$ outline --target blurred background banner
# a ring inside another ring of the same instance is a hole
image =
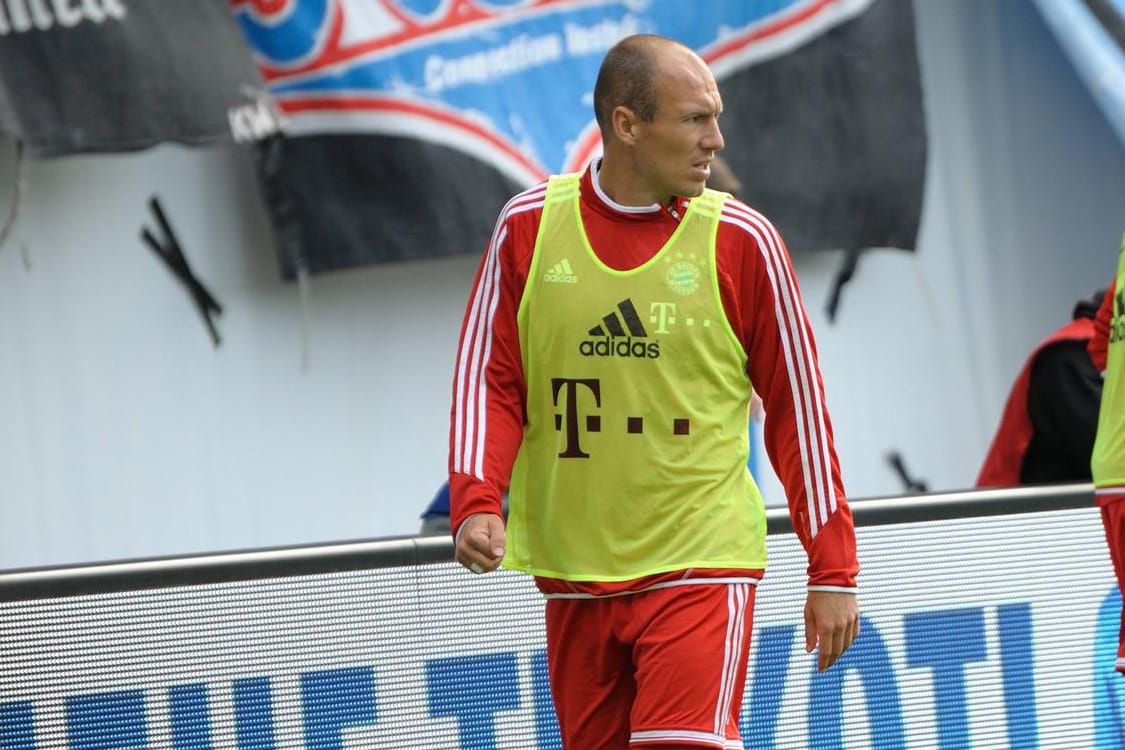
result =
[[[743,197],[775,219],[794,250],[887,246],[913,249],[920,212],[926,145],[911,4],[897,0],[717,0],[711,1],[508,0],[489,3],[429,0],[231,0],[232,8],[260,66],[271,99],[245,137],[256,140],[261,179],[274,226],[283,277],[407,259],[480,252],[507,197],[554,172],[580,170],[601,148],[592,113],[592,89],[603,53],[621,37],[640,32],[668,35],[696,49],[715,69],[725,101],[726,156],[746,187]]]
[[[109,152],[138,150],[165,141],[198,144],[230,139],[227,109],[247,100],[263,83],[223,0],[85,0],[80,2],[20,2],[0,3],[0,132],[25,144],[31,156],[48,157],[83,152]]]
[[[1118,136],[1125,144],[1125,0],[1035,0],[1035,3],[1062,46]]]

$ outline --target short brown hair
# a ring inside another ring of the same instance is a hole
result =
[[[601,130],[606,133],[612,128],[611,117],[615,107],[624,106],[634,111],[642,121],[649,122],[657,116],[657,99],[655,83],[657,69],[656,50],[657,43],[670,41],[655,35],[639,34],[623,38],[609,50],[602,62],[594,87],[594,107],[596,119]]]

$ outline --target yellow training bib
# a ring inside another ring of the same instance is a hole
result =
[[[551,178],[518,322],[527,387],[527,426],[511,480],[506,566],[541,576],[580,581],[620,581],[666,571],[694,568],[764,568],[766,523],[761,496],[747,468],[750,384],[746,371],[746,355],[728,321],[718,291],[714,243],[725,195],[709,190],[692,202],[676,232],[648,262],[630,271],[615,271],[601,262],[591,248],[580,219],[578,174]]]

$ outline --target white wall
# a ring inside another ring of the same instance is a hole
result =
[[[30,192],[13,237],[0,252],[0,483],[4,519],[0,526],[0,566],[9,567],[332,540],[414,532],[421,509],[444,476],[450,378],[458,324],[475,261],[471,256],[314,278],[307,307],[303,309],[295,286],[281,283],[249,164],[238,149],[191,150],[170,146],[128,156],[78,157],[30,164]],[[194,268],[225,309],[217,321],[224,342],[215,350],[188,296],[138,236],[142,224],[155,225],[144,202],[157,192]],[[11,180],[6,179],[0,202],[9,205]],[[13,175],[7,152],[0,174]],[[302,311],[307,309],[307,338],[302,335]],[[31,268],[25,267],[20,245],[25,245]]]
[[[474,255],[314,276],[305,306],[295,285],[280,283],[266,222],[246,155],[236,148],[187,149],[167,146],[136,154],[30,162],[30,190],[13,235],[0,252],[0,568],[7,568],[408,534],[444,474],[450,378],[458,324],[476,261]],[[822,311],[839,259],[835,252],[798,257],[796,267],[817,334],[846,482],[852,496],[896,494],[903,488],[884,460],[888,449],[901,450],[911,470],[937,490],[971,485],[1011,379],[1036,340],[1067,319],[1073,302],[1107,281],[1125,222],[1125,154],[1030,4],[1019,0],[915,2],[932,154],[919,252],[882,251],[867,253],[845,294],[835,324]],[[214,350],[188,296],[138,238],[141,225],[153,223],[144,201],[158,192],[195,270],[226,309],[217,321],[224,343]],[[0,207],[10,205],[15,174],[10,149],[0,156]],[[772,503],[782,499],[772,479],[765,488]]]

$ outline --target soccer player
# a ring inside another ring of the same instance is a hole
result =
[[[723,148],[721,95],[711,70],[694,51],[667,38],[636,34],[607,51],[594,86],[594,108],[604,151],[582,174],[559,175],[512,198],[503,210],[474,282],[460,336],[451,424],[450,485],[456,560],[478,574],[500,566],[531,573],[545,596],[548,668],[554,704],[566,750],[740,748],[738,721],[747,668],[755,588],[766,567],[765,518],[761,496],[747,468],[751,390],[759,392],[768,413],[763,440],[788,496],[792,524],[809,555],[804,642],[822,670],[831,667],[859,634],[855,533],[842,482],[813,338],[784,242],[768,219],[742,202],[705,188],[716,153]],[[510,491],[507,527],[500,511],[504,488]]]
[[[1125,236],[1123,236],[1116,277],[1109,287],[1095,321],[1095,334],[1089,345],[1090,354],[1099,368],[1103,370],[1103,384],[1098,425],[1091,462],[1096,502],[1099,507],[1119,588],[1125,594],[1125,501],[1125,451]],[[1125,675],[1125,611],[1123,614],[1115,669]]]

